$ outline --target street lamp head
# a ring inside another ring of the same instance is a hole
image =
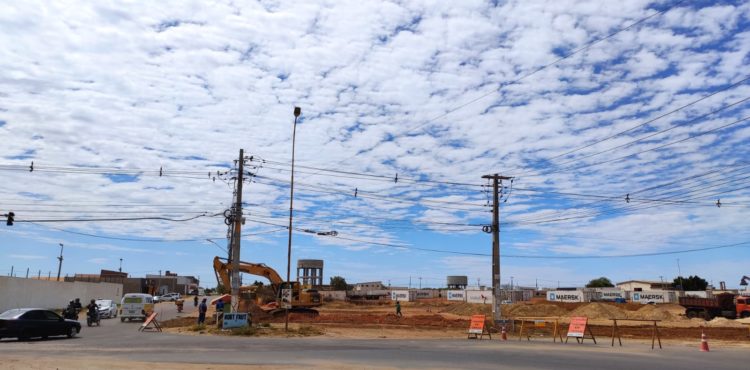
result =
[[[301,108],[299,107],[295,107],[294,110],[294,116],[298,118],[301,113]]]
[[[59,246],[63,247],[63,243],[59,243]]]

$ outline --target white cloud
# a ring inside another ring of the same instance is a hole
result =
[[[332,177],[315,169],[298,168],[295,202],[299,227],[339,231],[342,237],[415,247],[459,233],[469,239],[472,226],[489,222],[481,189],[459,186],[417,185],[404,179],[418,177],[480,185],[484,174],[498,172],[519,175],[519,183],[558,192],[620,195],[700,174],[746,158],[750,131],[739,126],[650,152],[576,171],[558,164],[570,160],[575,165],[604,161],[671,142],[747,114],[742,106],[630,146],[585,159],[580,158],[670,127],[747,96],[748,87],[740,86],[619,137],[554,160],[547,159],[651,120],[742,78],[750,45],[745,25],[750,6],[743,2],[701,5],[683,4],[528,77],[523,76],[666,5],[645,0],[610,3],[571,1],[546,2],[508,1],[495,7],[480,1],[439,4],[370,2],[298,3],[280,1],[246,4],[223,3],[77,4],[26,2],[6,6],[0,17],[0,43],[11,46],[0,51],[0,136],[4,138],[0,164],[24,166],[21,171],[3,171],[2,205],[13,206],[18,220],[158,216],[181,219],[228,209],[233,189],[222,180],[210,181],[207,175],[232,164],[240,147],[257,156],[282,163],[253,169],[260,177],[246,187],[247,210],[254,219],[283,226],[288,193],[292,106],[303,107],[296,138],[297,164],[402,178],[402,182],[356,176]],[[709,234],[705,242],[722,243],[736,228],[736,217],[747,217],[743,209],[687,207],[634,208],[626,212],[612,210],[625,204],[562,196],[532,196],[518,192],[505,205],[504,223],[578,217],[558,224],[526,224],[520,229],[541,232],[542,243],[532,239],[517,244],[534,252],[587,253],[600,250],[596,244],[547,237],[560,230],[578,235],[625,238],[638,233],[658,235],[657,242]],[[206,217],[184,222],[157,220],[90,223],[57,223],[50,226],[86,233],[165,240],[219,238],[227,234],[221,217]],[[707,178],[703,184],[687,179],[663,189],[639,192],[640,198],[696,198],[700,203],[748,195]],[[144,170],[133,182],[116,182],[102,175],[54,171],[53,167],[90,166]],[[311,244],[373,255],[390,249],[339,239],[315,238]],[[112,243],[78,245],[98,252],[167,253],[158,249]],[[278,243],[273,234],[247,238],[263,246]],[[633,250],[659,250],[664,244],[628,246]],[[49,243],[45,235],[12,235]],[[274,226],[250,222],[260,232]],[[50,200],[20,195],[26,191]],[[36,171],[24,171],[33,159]],[[162,167],[168,176],[156,175]]]

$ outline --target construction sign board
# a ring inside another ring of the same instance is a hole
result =
[[[222,328],[225,329],[247,327],[248,325],[248,313],[225,313],[223,316]]]
[[[139,331],[147,331],[154,330],[159,332],[163,332],[161,326],[156,318],[158,313],[154,312],[147,317],[142,325],[139,329]]]
[[[485,325],[486,321],[486,315],[472,315],[471,317],[470,326],[468,332],[468,339],[482,339],[483,335],[488,335],[491,340],[491,335]]]
[[[584,334],[587,324],[587,317],[572,317],[570,323],[567,335],[569,337],[574,337],[583,338]]]
[[[569,337],[574,337],[578,343],[583,343],[583,339],[591,339],[595,344],[596,341],[591,330],[587,325],[587,317],[571,317],[569,326],[568,331],[566,337],[566,344]],[[588,333],[588,336],[585,334]]]

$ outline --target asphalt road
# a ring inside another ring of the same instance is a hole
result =
[[[391,367],[395,368],[550,369],[657,369],[661,370],[682,369],[740,369],[748,367],[748,348],[712,348],[711,353],[700,352],[697,345],[690,347],[668,343],[663,350],[652,350],[645,343],[626,343],[625,347],[610,348],[609,343],[563,344],[540,340],[530,342],[456,339],[414,340],[378,339],[358,340],[320,337],[306,338],[253,338],[195,335],[185,335],[138,331],[139,323],[121,323],[119,319],[102,320],[103,326],[89,328],[84,326],[80,335],[72,339],[33,340],[26,342],[7,340],[0,341],[0,356],[97,356],[119,361],[137,361],[203,364],[237,364],[263,366],[302,367]],[[161,303],[156,307],[164,319],[177,316],[173,303]],[[186,314],[194,310],[192,302],[187,302]]]

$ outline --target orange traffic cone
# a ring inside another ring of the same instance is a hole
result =
[[[700,351],[705,352],[709,352],[709,346],[708,344],[707,337],[703,331],[702,330],[701,338],[701,342]]]
[[[508,340],[507,339],[507,335],[505,326],[502,327],[501,335],[501,339],[504,341]]]

